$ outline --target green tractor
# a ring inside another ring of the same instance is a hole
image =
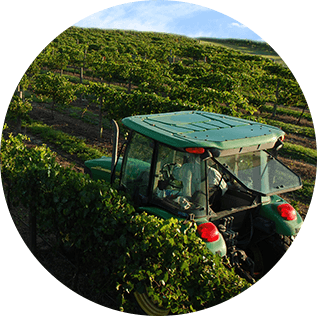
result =
[[[302,219],[292,206],[276,194],[283,193],[299,189],[302,185],[300,177],[277,159],[277,151],[282,148],[285,135],[283,131],[275,127],[251,121],[219,114],[199,111],[178,112],[135,116],[124,118],[121,123],[130,130],[123,157],[118,157],[118,125],[113,121],[115,132],[115,139],[112,157],[103,157],[85,162],[85,170],[94,179],[103,179],[112,183],[117,178],[122,189],[132,197],[139,210],[166,219],[175,217],[181,221],[195,221],[197,225],[197,232],[211,252],[228,259],[239,275],[253,283],[271,269],[287,250],[302,225]],[[142,308],[148,303],[140,302]],[[146,312],[154,314],[150,309]]]

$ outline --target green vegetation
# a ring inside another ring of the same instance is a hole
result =
[[[1,168],[2,176],[9,185],[9,202],[15,204],[21,204],[29,209],[36,218],[41,232],[56,235],[57,246],[66,248],[74,254],[74,260],[81,271],[88,274],[95,291],[109,292],[116,298],[118,309],[128,312],[134,312],[135,301],[131,299],[130,292],[137,291],[142,294],[147,287],[151,296],[174,314],[188,313],[215,305],[234,297],[249,286],[246,282],[224,266],[219,257],[212,255],[201,240],[196,234],[196,224],[189,223],[184,227],[177,219],[163,220],[143,213],[139,215],[123,196],[107,184],[91,180],[88,176],[60,167],[51,151],[45,147],[28,148],[23,142],[27,139],[20,134],[16,138],[11,135],[1,143]]]
[[[94,159],[103,156],[107,155],[107,152],[103,152],[91,146],[86,145],[84,140],[60,131],[59,130],[55,130],[45,124],[38,122],[33,122],[27,125],[33,134],[38,135],[45,141],[51,142],[53,144],[57,146],[64,151],[72,155],[75,155],[84,162],[89,159]]]
[[[278,107],[276,111],[276,114],[279,114],[291,116],[297,118],[304,118],[310,121],[312,121],[312,119],[311,114],[307,112],[303,112],[303,110],[293,110],[289,108],[285,107]],[[261,113],[268,113],[272,114],[273,112],[273,106],[271,105],[262,105],[260,109]]]
[[[34,93],[39,97],[46,97],[52,99],[52,116],[53,114],[55,104],[68,104],[76,99],[75,93],[76,91],[72,84],[64,77],[56,75],[55,73],[47,72],[49,73],[36,75],[34,78]]]
[[[10,103],[7,114],[8,119],[15,119],[18,117],[21,119],[25,119],[28,117],[28,113],[32,110],[31,102],[28,100],[24,100],[15,95],[14,95]]]
[[[278,59],[276,53],[265,43],[260,42],[211,40],[214,44],[210,45],[186,37],[166,34],[112,30],[85,29],[72,27],[60,35],[42,51],[32,64],[20,82],[23,93],[35,101],[51,102],[52,109],[100,128],[109,128],[109,119],[119,120],[130,115],[187,110],[204,110],[262,121],[281,128],[288,133],[315,138],[314,128],[284,123],[271,118],[274,104],[283,104],[283,108],[277,106],[277,114],[286,114],[300,118],[302,108],[308,106],[297,82],[288,68],[274,62],[271,58]],[[176,314],[185,313],[218,304],[240,293],[245,286],[244,282],[221,264],[218,257],[207,252],[196,233],[196,227],[188,225],[185,234],[180,234],[181,224],[175,220],[164,221],[144,214],[138,214],[125,198],[112,187],[100,182],[94,182],[84,175],[75,173],[58,165],[51,151],[46,147],[27,148],[23,142],[24,138],[20,135],[2,141],[1,154],[1,170],[3,178],[9,183],[9,195],[12,202],[21,203],[32,211],[36,210],[40,229],[56,234],[60,246],[75,249],[77,264],[90,274],[95,290],[116,292],[117,306],[128,312],[133,312],[133,302],[129,294],[136,290],[142,292],[147,287],[152,297]],[[42,123],[29,120],[26,126],[31,133],[84,161],[108,154],[86,144],[85,140],[69,135]],[[287,142],[281,152],[281,157],[288,157],[315,165],[317,158],[316,150]],[[294,205],[299,202],[308,204],[313,190],[313,180],[305,180],[303,189],[293,193]],[[29,110],[27,101],[13,97],[9,115],[18,115],[23,108],[23,119]],[[302,117],[311,121],[311,115],[305,112]],[[69,104],[78,99],[77,107]],[[77,76],[71,76],[69,72],[75,72]]]
[[[229,39],[207,38],[197,38],[202,44],[206,44],[220,46],[240,51],[247,54],[256,55],[260,55],[271,59],[285,66],[284,62],[279,56],[273,49],[272,47],[265,42],[248,40],[240,39]]]
[[[92,84],[84,81],[83,73],[96,81],[96,86],[110,86],[112,90],[119,90],[110,83],[121,83],[127,86],[125,92],[120,89],[122,94],[130,94],[132,90],[138,90],[142,95],[142,99],[147,94],[155,94],[160,97],[168,98],[172,101],[186,105],[190,103],[194,104],[194,108],[204,109],[210,111],[221,112],[227,109],[228,114],[236,116],[252,115],[259,107],[268,103],[278,101],[284,105],[303,106],[306,102],[298,84],[289,69],[281,66],[269,59],[254,55],[247,55],[235,50],[214,46],[202,45],[196,40],[181,36],[167,34],[110,30],[86,29],[72,27],[60,35],[44,49],[31,66],[31,68],[37,69],[33,64],[52,71],[63,71],[69,69],[81,69],[79,83],[92,88]],[[126,106],[116,106],[121,119],[126,113]],[[169,111],[170,105],[166,103],[160,108],[155,107],[157,112]],[[103,100],[101,106],[103,112],[107,112],[109,108]],[[38,85],[37,94],[45,94],[44,88]],[[138,111],[139,114],[147,114],[148,108]],[[252,43],[255,45],[267,48],[265,43]],[[93,98],[99,103],[100,97],[97,93]],[[87,94],[95,94],[98,89],[94,87],[94,92],[86,91]],[[133,106],[138,107],[137,101]],[[64,103],[67,98],[59,102]]]
[[[109,127],[109,119],[115,119],[119,121],[124,117],[132,115],[183,110],[203,110],[261,121],[282,128],[285,132],[315,139],[314,128],[286,123],[271,117],[276,105],[284,105],[276,107],[276,114],[283,115],[287,114],[295,117],[311,120],[310,113],[302,113],[303,108],[307,108],[306,100],[297,82],[289,69],[273,61],[270,56],[278,57],[267,43],[243,40],[195,39],[177,35],[156,33],[113,30],[87,29],[72,27],[61,34],[44,49],[34,61],[20,82],[20,86],[24,93],[35,100],[42,98],[51,103],[56,110],[98,127],[100,131]],[[314,164],[316,160],[315,150],[298,145],[287,143],[281,154],[308,163]],[[80,108],[68,105],[76,98],[85,102],[85,106]],[[79,149],[79,156],[88,157],[84,149]],[[72,152],[76,149],[68,148],[68,152]],[[52,91],[58,93],[57,98]],[[69,74],[75,73],[76,77]]]
[[[315,133],[314,128],[311,127],[299,126],[270,119],[264,119],[267,124],[275,126],[280,128],[286,132],[286,133],[295,134],[296,134],[312,138],[315,138]]]
[[[289,143],[285,143],[283,148],[280,152],[281,156],[288,157],[295,160],[300,160],[305,162],[311,164],[315,165],[317,161],[317,153],[315,149],[312,149],[304,147],[303,146]]]

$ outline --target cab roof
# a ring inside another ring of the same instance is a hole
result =
[[[215,148],[221,151],[236,151],[243,152],[243,148],[264,149],[273,147],[276,141],[285,134],[282,130],[276,127],[226,115],[200,111],[183,111],[177,112],[133,116],[122,119],[122,122],[125,126],[141,134],[170,146],[181,148],[194,147]]]

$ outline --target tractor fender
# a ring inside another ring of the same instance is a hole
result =
[[[221,257],[223,257],[227,255],[227,250],[226,243],[221,233],[219,233],[219,237],[220,237],[217,241],[213,242],[205,242],[208,249],[210,251],[214,254],[218,254]]]
[[[91,160],[85,162],[85,173],[86,173],[90,174],[91,178],[95,180],[105,180],[105,181],[110,183],[111,177],[111,172],[112,158],[103,156],[103,157]],[[118,177],[120,173],[122,163],[122,159],[121,156],[118,160],[116,167],[116,176]]]
[[[277,206],[288,202],[276,196],[271,198],[271,203],[265,204],[260,207],[259,215],[270,220],[274,222],[275,224],[276,233],[280,235],[289,236],[296,236],[299,231],[303,223],[301,216],[300,216],[296,210],[296,218],[293,220],[286,220],[282,218],[277,209]]]

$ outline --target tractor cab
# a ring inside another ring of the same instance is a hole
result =
[[[277,128],[253,122],[217,114],[202,112],[177,112],[173,113],[131,117],[123,119],[123,124],[130,128],[131,132],[121,170],[121,185],[128,192],[142,205],[153,204],[164,208],[173,213],[182,214],[192,214],[196,217],[217,217],[218,212],[249,206],[261,202],[265,197],[301,188],[301,181],[299,177],[274,157],[274,151],[281,146],[284,132]]]

